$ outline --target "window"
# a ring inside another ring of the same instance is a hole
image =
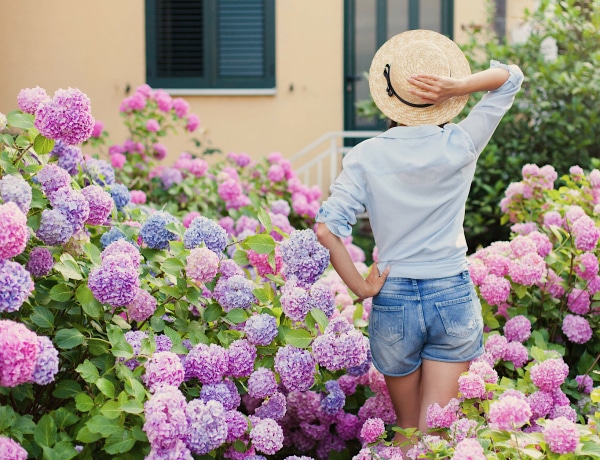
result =
[[[184,90],[188,93],[205,91],[218,92],[222,90],[241,93],[245,90],[274,90],[275,83],[275,0],[146,0],[146,82],[153,87]]]

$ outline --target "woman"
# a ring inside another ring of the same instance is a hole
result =
[[[331,188],[331,195],[323,204],[317,216],[317,234],[321,243],[329,249],[333,266],[351,290],[360,298],[374,297],[369,326],[370,343],[374,366],[384,374],[400,427],[427,431],[426,416],[428,407],[435,402],[443,407],[458,394],[458,377],[469,368],[469,362],[483,353],[483,326],[481,307],[467,270],[467,246],[463,230],[465,204],[478,159],[501,119],[511,106],[523,80],[520,68],[492,61],[489,69],[471,75],[468,62],[458,46],[445,36],[426,30],[413,30],[394,36],[378,50],[372,61],[369,80],[372,98],[381,111],[393,121],[393,127],[376,137],[360,143],[343,159],[343,171]],[[357,215],[367,210],[379,256],[379,264],[372,267],[366,279],[358,273],[340,237],[349,236]],[[464,107],[471,92],[488,91],[465,119],[456,124],[450,122]]]

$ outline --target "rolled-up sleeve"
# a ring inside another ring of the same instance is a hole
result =
[[[357,215],[365,211],[365,189],[358,163],[352,157],[352,151],[343,159],[343,170],[330,188],[330,197],[322,203],[316,217],[317,222],[325,223],[331,232],[335,235],[342,238],[352,235],[352,227],[357,221]]]
[[[520,89],[524,78],[523,74],[520,69],[492,60],[490,63],[490,68],[500,67],[508,71],[509,75],[505,83],[495,91],[491,91],[484,95],[480,101],[476,104],[465,119],[458,124],[471,138],[477,154],[480,154],[489,141],[494,131],[503,117],[513,104],[516,95]]]

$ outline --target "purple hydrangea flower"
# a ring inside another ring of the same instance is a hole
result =
[[[575,451],[579,442],[579,431],[577,428],[576,424],[564,417],[560,417],[548,422],[544,429],[543,436],[551,451],[558,454],[567,454]]]
[[[265,419],[281,420],[285,416],[287,405],[286,398],[281,392],[276,392],[267,399],[259,406],[255,409],[254,416]]]
[[[218,345],[214,344],[207,345],[201,343],[194,346],[187,355],[184,364],[186,376],[186,380],[195,377],[203,384],[220,382],[227,373],[229,368],[229,355],[226,349]]]
[[[241,402],[241,397],[234,382],[230,380],[226,380],[222,382],[203,385],[201,390],[200,397],[205,403],[211,400],[219,401],[227,411],[233,410],[238,408]]]
[[[311,286],[309,293],[311,304],[311,308],[316,308],[324,312],[329,319],[335,311],[335,298],[330,288],[323,283],[319,281]]]
[[[367,350],[367,357],[364,362],[356,366],[351,366],[346,369],[346,373],[350,376],[358,377],[366,374],[370,370],[372,363],[372,357],[371,352],[369,347]]]
[[[121,239],[111,243],[102,251],[101,255],[103,262],[107,257],[116,256],[125,256],[129,258],[136,269],[140,267],[141,255],[138,248],[125,240]]]
[[[228,428],[227,442],[233,442],[238,439],[242,437],[248,428],[248,422],[245,415],[240,412],[236,410],[228,410],[225,415],[226,421]]]
[[[0,451],[4,459],[11,460],[26,460],[28,456],[27,451],[19,444],[15,441],[10,438],[4,436],[0,436]]]
[[[227,350],[229,359],[228,372],[227,374],[237,378],[249,376],[254,370],[254,362],[257,355],[257,348],[247,340],[243,339],[233,341]]]
[[[314,384],[315,368],[316,362],[311,353],[307,350],[303,350],[287,344],[286,346],[279,348],[275,356],[274,369],[280,374],[281,382],[288,391],[304,391],[309,389]]]
[[[53,209],[46,209],[42,211],[42,215],[40,225],[35,235],[45,244],[50,246],[61,245],[67,242],[73,233],[72,226],[64,215],[58,211]]]
[[[34,284],[28,271],[19,263],[7,260],[0,260],[0,312],[14,312],[20,309],[20,308],[34,288]]]
[[[163,334],[159,334],[154,337],[156,347],[155,352],[159,352],[170,351],[173,345],[172,341],[171,340],[167,335]]]
[[[126,239],[126,235],[117,227],[111,227],[109,231],[102,234],[100,241],[104,248],[108,247],[112,243],[122,239]]]
[[[339,383],[335,380],[328,380],[325,385],[328,393],[326,397],[321,401],[321,408],[323,412],[330,415],[335,415],[344,408],[345,402],[345,394],[342,390]]]
[[[95,120],[91,114],[91,102],[87,95],[77,89],[69,88],[67,90],[61,89],[56,91],[52,100],[42,100],[38,105],[35,114],[35,126],[40,132],[44,136],[51,139],[60,140],[69,145],[81,144],[91,136],[95,124]]]
[[[109,191],[112,198],[115,204],[115,206],[118,211],[122,211],[125,206],[130,203],[130,194],[128,189],[125,185],[116,183],[111,185],[110,186]]]
[[[57,140],[51,153],[49,154],[58,158],[58,165],[67,171],[71,176],[76,175],[79,171],[79,167],[84,161],[82,152],[80,148],[73,145],[68,145],[60,140]]]
[[[188,425],[186,414],[186,400],[183,394],[176,387],[166,386],[158,389],[149,399],[144,405],[145,422],[143,428],[153,449],[169,449],[175,447],[180,440],[184,438]]]
[[[574,313],[581,315],[588,313],[590,309],[591,301],[589,293],[585,290],[575,288],[567,295],[567,305],[569,310]]]
[[[43,277],[48,275],[53,268],[54,262],[52,254],[47,248],[41,247],[36,247],[31,250],[28,263],[27,262],[26,268],[33,277]]]
[[[530,373],[531,381],[539,388],[544,391],[550,392],[559,388],[564,382],[569,372],[568,365],[561,359],[553,358],[539,363],[537,363],[531,368]]]
[[[176,234],[166,229],[166,225],[173,222],[177,222],[176,218],[170,214],[164,211],[160,211],[151,215],[142,226],[140,230],[140,235],[145,244],[150,248],[155,249],[167,249],[169,246],[169,241],[173,241],[177,238]]]
[[[88,286],[97,300],[114,307],[129,305],[133,300],[136,294],[140,284],[138,273],[135,267],[129,257],[108,256],[104,259],[101,266],[93,269],[89,275],[88,282]]]
[[[294,278],[305,284],[312,284],[320,277],[329,264],[329,251],[317,241],[315,232],[309,228],[305,230],[294,230],[290,235],[288,239],[281,243],[281,253],[285,267],[284,272],[288,278]]]
[[[361,365],[367,358],[367,351],[369,348],[368,339],[358,330],[348,323],[344,317],[336,317],[330,321],[324,333],[316,338],[313,342],[312,347],[313,353],[316,360],[320,365],[331,371],[336,371],[341,369]]]
[[[64,215],[71,226],[72,230],[72,233],[75,233],[84,227],[84,225],[89,216],[89,205],[87,200],[81,192],[74,190],[69,187],[62,187],[49,196],[49,200],[54,209]]]
[[[54,378],[59,369],[59,361],[58,352],[49,338],[45,336],[38,336],[38,353],[34,369],[31,377],[31,381],[40,385],[45,385],[54,381]]]
[[[200,246],[203,242],[207,248],[219,255],[222,253],[226,246],[227,242],[227,232],[216,222],[203,216],[199,216],[194,219],[186,230],[183,239],[185,247],[189,249]]]
[[[115,182],[115,173],[113,168],[108,161],[91,158],[85,161],[83,165],[83,170],[88,176],[93,183],[101,186],[110,185]]]
[[[219,264],[219,257],[212,251],[205,247],[191,248],[190,254],[186,258],[186,274],[191,280],[198,284],[212,281],[218,272]]]
[[[277,382],[274,374],[269,368],[260,367],[250,375],[247,384],[248,394],[254,398],[263,399],[273,395],[277,389]]]
[[[578,384],[578,388],[583,392],[587,394],[590,394],[593,389],[594,385],[593,379],[588,375],[578,375],[574,378]]]
[[[239,275],[243,277],[245,275],[243,270],[241,268],[234,260],[230,259],[225,259],[220,262],[219,271],[221,278],[229,278],[235,275]]]
[[[156,298],[146,291],[144,289],[138,288],[133,299],[127,307],[127,311],[130,318],[135,321],[141,322],[152,316],[156,309],[157,303]]]
[[[568,314],[563,318],[562,330],[570,342],[581,344],[588,342],[592,338],[593,332],[589,323],[586,318],[579,316]]]
[[[165,190],[170,189],[173,185],[178,184],[183,181],[183,176],[182,172],[178,169],[173,167],[167,167],[161,171],[160,176],[161,181]]]
[[[148,338],[148,334],[143,331],[129,331],[124,334],[125,340],[131,345],[132,349],[133,355],[139,355],[142,346],[141,341]],[[124,363],[129,369],[133,370],[138,367],[140,363],[136,358],[132,358]],[[118,361],[123,361],[123,358],[118,358]]]
[[[507,321],[504,327],[504,334],[507,340],[510,341],[524,342],[530,337],[531,333],[531,323],[528,318],[522,315],[519,315],[512,318]]]
[[[194,459],[190,451],[182,440],[177,439],[171,447],[165,449],[152,447],[149,454],[143,458],[145,460],[194,460]]]
[[[27,219],[25,215],[15,203],[8,202],[0,205],[0,222],[2,222],[2,232],[0,232],[0,260],[9,259],[22,253],[26,246],[29,236],[29,229],[27,225]]]
[[[144,382],[151,392],[155,392],[160,388],[164,386],[169,386],[178,387],[184,381],[184,370],[180,358],[174,353],[167,351],[162,351],[153,354],[145,365],[146,371],[143,377]]]
[[[227,312],[235,308],[246,309],[250,307],[255,301],[255,297],[253,293],[254,287],[252,281],[247,279],[240,275],[235,275],[228,278],[220,278],[213,291],[213,297],[223,308]]]
[[[42,102],[50,101],[52,99],[50,97],[44,89],[38,86],[34,88],[25,88],[20,91],[17,97],[17,103],[19,108],[25,113],[34,115],[38,107]]]
[[[225,411],[222,404],[216,400],[211,400],[206,403],[199,399],[196,399],[187,404],[186,414],[188,425],[185,441],[189,449],[193,452],[200,455],[206,454],[212,450],[221,446],[227,440],[228,429]]]
[[[278,425],[276,421],[268,418],[262,419],[252,419],[253,426],[250,432],[250,439],[254,448],[258,451],[269,455],[273,455],[283,447],[283,441],[284,437],[282,428]]]
[[[30,381],[35,367],[39,351],[38,338],[36,334],[27,328],[24,324],[8,320],[0,320],[0,365],[0,386],[9,387],[13,387]]]
[[[259,314],[250,317],[245,323],[244,327],[244,331],[249,342],[256,345],[268,346],[278,334],[277,323],[276,318],[268,314]]]
[[[272,202],[271,205],[271,212],[274,214],[280,214],[285,216],[289,216],[290,212],[290,208],[289,204],[286,200],[280,199],[282,200],[277,200]]]
[[[7,175],[6,175],[0,179],[0,196],[4,202],[12,202],[16,204],[22,212],[25,216],[29,210],[32,198],[32,189],[28,182],[24,180],[21,176]]]
[[[293,279],[289,279],[281,289],[281,294],[280,301],[284,314],[294,321],[303,321],[310,310],[312,305],[311,305],[309,292],[304,289]]]

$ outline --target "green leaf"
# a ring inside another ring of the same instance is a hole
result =
[[[103,415],[96,415],[89,420],[86,425],[90,432],[95,433],[100,433],[103,437],[107,437],[122,430],[122,427],[118,425],[116,421],[109,419]]]
[[[513,284],[513,288],[518,298],[521,299],[526,295],[528,291],[528,287],[524,285],[518,284]]]
[[[144,408],[143,403],[137,400],[130,399],[123,403],[120,407],[122,411],[129,413],[135,414],[139,414],[143,412]]]
[[[81,271],[79,266],[75,260],[73,260],[71,256],[67,254],[63,254],[61,257],[61,262],[56,263],[53,268],[62,274],[66,281],[70,279],[74,280],[81,280],[82,276]],[[70,256],[66,259],[65,255]]]
[[[56,443],[57,437],[57,430],[56,425],[52,417],[48,414],[44,414],[37,424],[34,433],[34,439],[36,443],[40,446],[45,446],[52,447]]]
[[[203,317],[206,322],[211,322],[217,320],[221,315],[223,311],[221,307],[216,304],[212,304],[208,306],[204,312]]]
[[[132,449],[136,442],[129,430],[123,430],[119,433],[115,433],[109,436],[106,441],[104,445],[104,450],[109,454],[113,455],[127,452]]]
[[[62,329],[58,330],[55,336],[55,342],[58,347],[64,349],[71,349],[83,343],[85,338],[78,330],[71,328],[67,329]]]
[[[43,329],[49,329],[53,328],[54,324],[54,317],[51,311],[44,307],[40,306],[36,306],[34,309],[34,313],[30,316],[31,321],[39,327]]]
[[[87,359],[75,369],[81,376],[86,382],[93,384],[98,380],[99,376],[99,372],[96,366],[90,361]]]
[[[317,308],[310,309],[310,313],[320,327],[321,328],[321,332],[324,332],[326,328],[328,325],[329,321],[325,313],[321,310]]]
[[[105,378],[99,378],[95,383],[95,384],[100,391],[106,396],[112,399],[115,395],[115,387],[113,383],[109,380]]]
[[[53,139],[49,139],[38,133],[34,140],[34,149],[37,153],[41,155],[49,153],[54,147],[55,142]]]
[[[580,453],[582,454],[591,456],[596,458],[600,458],[600,446],[598,443],[594,442],[584,442],[582,446],[581,445]]]
[[[94,265],[100,265],[102,261],[100,249],[95,245],[91,243],[85,243],[83,246],[83,250],[86,255],[89,259]]]
[[[303,329],[295,329],[289,331],[285,336],[285,342],[288,344],[298,348],[308,348],[312,342],[313,338],[309,332]]]
[[[25,130],[29,129],[34,127],[34,116],[30,114],[23,113],[20,111],[16,110],[7,114],[8,125]]]
[[[49,293],[50,298],[58,302],[64,302],[68,301],[72,298],[73,294],[73,288],[66,284],[60,283],[62,284],[57,284],[53,286]],[[56,268],[56,263],[55,266]]]
[[[16,415],[12,407],[8,406],[0,406],[0,432],[4,431],[8,428],[12,426],[16,418]]]
[[[64,440],[57,443],[51,450],[51,460],[69,460],[77,456],[78,452],[73,446],[72,442]],[[44,454],[51,449],[44,447],[44,448]],[[44,455],[44,460],[47,458]]]
[[[181,276],[181,271],[186,267],[180,259],[172,258],[168,258],[161,264],[161,268],[165,273],[170,274],[174,276]]]
[[[248,259],[247,252],[241,249],[237,249],[234,254],[233,258],[236,263],[241,266],[245,266],[250,264]]]
[[[257,216],[259,221],[262,223],[265,228],[266,233],[269,234],[272,232],[272,223],[271,218],[268,212],[263,208],[259,208]]]
[[[13,145],[14,139],[10,134],[0,134],[0,142],[1,142],[7,146],[11,147]]]
[[[269,235],[262,234],[258,234],[247,237],[242,245],[244,248],[252,250],[259,254],[268,254],[275,250],[275,240]]]
[[[144,386],[137,380],[132,378],[128,378],[125,382],[124,388],[126,392],[134,397],[137,401],[142,402],[146,397],[146,390]]]
[[[82,392],[80,384],[75,381],[71,380],[61,380],[57,385],[55,389],[52,394],[55,397],[61,399],[69,399],[75,397]]]
[[[79,441],[87,444],[92,443],[102,438],[102,437],[101,433],[91,432],[87,426],[83,426],[79,431],[76,438]]]
[[[272,300],[268,290],[264,288],[258,288],[253,290],[253,293],[258,300],[260,304],[266,304],[270,302]]]
[[[121,407],[118,402],[113,400],[108,400],[100,410],[101,413],[109,419],[117,419],[122,413]]]
[[[248,320],[248,313],[242,309],[236,308],[229,311],[226,316],[227,319],[235,324],[238,324],[244,322],[247,318]]]
[[[84,393],[80,393],[75,397],[76,407],[79,411],[84,412],[89,412],[95,405],[93,399],[88,395]]]
[[[54,418],[57,428],[61,430],[74,424],[78,422],[80,418],[75,414],[63,407],[61,407],[54,412]]]
[[[104,308],[102,304],[97,300],[96,300],[91,291],[85,284],[81,284],[78,288],[76,292],[76,299],[80,304],[84,312],[89,316],[96,319],[100,319],[104,312]]]

